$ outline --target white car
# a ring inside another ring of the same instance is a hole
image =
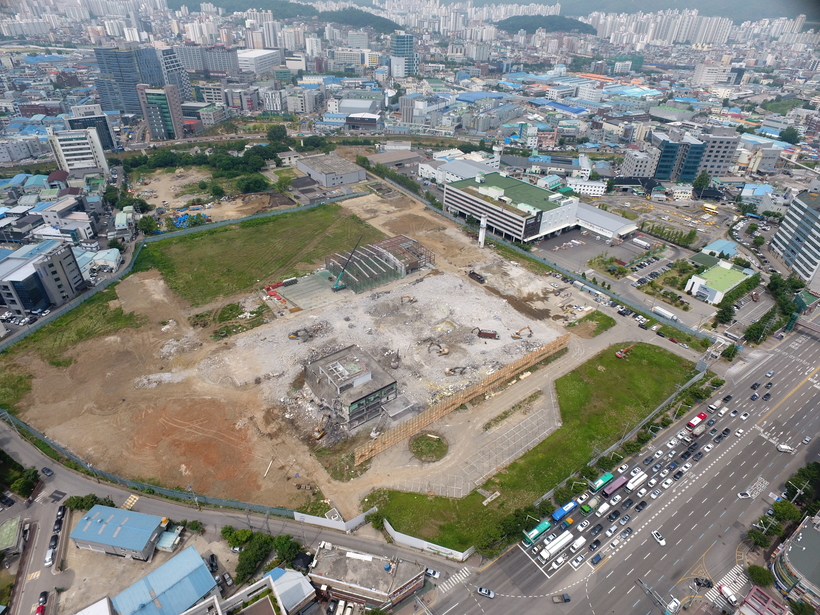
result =
[[[655,499],[661,494],[661,490],[659,489],[655,489],[650,495],[651,499]]]
[[[647,492],[647,488],[643,488],[639,490],[636,495],[636,498],[641,498],[645,496]]]
[[[721,593],[728,603],[732,606],[738,606],[738,601],[732,592],[730,588],[726,587],[724,584],[719,587]]]
[[[425,572],[425,575],[432,578],[436,579],[440,578],[440,572],[432,569],[427,568]]]
[[[677,456],[677,451],[673,449],[667,454],[667,458],[672,459]]]
[[[652,488],[657,484],[658,479],[657,478],[653,478],[649,480],[647,484],[647,488],[651,489]]]
[[[685,472],[692,468],[692,464],[690,461],[682,466],[681,471]]]
[[[655,458],[657,459],[663,456],[664,454],[664,452],[660,449],[655,452],[654,457]]]
[[[617,532],[618,526],[614,523],[606,532],[606,537],[610,537]]]
[[[770,371],[766,373],[766,377],[769,378],[771,378],[774,374],[775,373],[774,370],[770,370]]]
[[[669,473],[670,471],[667,467],[660,472],[659,477],[662,478],[666,477]]]
[[[611,506],[615,506],[618,502],[620,502],[622,498],[621,495],[615,495],[609,502]]]
[[[750,413],[748,412],[744,412],[740,417],[741,420],[747,420],[750,415]]]
[[[627,471],[629,467],[628,464],[624,464],[617,469],[619,470],[617,470],[619,474],[622,474]]]
[[[588,492],[585,492],[576,498],[576,501],[579,505],[585,502],[590,496]]]
[[[590,520],[585,520],[578,525],[578,530],[581,531],[585,530],[590,524]]]
[[[669,478],[664,481],[661,486],[662,486],[663,489],[668,489],[673,483],[673,479]]]
[[[681,439],[687,436],[687,434],[685,430],[682,430],[678,432],[677,437]]]
[[[745,432],[743,429],[737,429],[735,433],[735,435],[739,438],[743,436]]]
[[[671,440],[667,442],[666,446],[671,449],[678,444],[678,442],[677,438],[672,438]]]
[[[714,447],[715,446],[711,443],[709,443],[701,450],[705,453],[706,453],[710,452]]]
[[[652,533],[653,538],[657,541],[660,546],[665,546],[665,540],[660,532],[656,530],[655,529]]]
[[[634,477],[641,473],[642,472],[642,468],[640,466],[636,466],[630,473],[630,476]]]

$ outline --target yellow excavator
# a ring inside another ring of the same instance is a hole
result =
[[[402,304],[405,303],[405,298],[407,301],[407,303],[412,304],[417,302],[417,298],[416,298],[412,296],[401,296],[400,300]]]
[[[511,338],[516,339],[522,339],[522,335],[521,334],[525,331],[529,331],[529,333],[527,337],[531,338],[533,335],[533,333],[530,326],[527,326],[510,335],[513,337]]]
[[[321,418],[313,433],[314,440],[319,440],[325,435],[326,431],[326,427],[330,418],[330,414],[325,413]]]
[[[431,342],[428,348],[428,352],[432,351],[433,347],[437,347],[437,355],[442,356],[449,354],[449,349],[437,342]]]

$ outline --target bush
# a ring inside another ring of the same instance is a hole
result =
[[[580,473],[581,477],[582,477],[588,480],[596,480],[598,477],[598,471],[593,467],[589,465],[585,465],[582,469]]]
[[[251,538],[244,550],[239,553],[235,581],[237,585],[241,585],[250,578],[256,571],[259,566],[267,557],[270,553],[273,547],[274,539],[269,535],[258,532],[252,534]],[[223,528],[223,538],[224,534],[225,527]]]
[[[90,510],[94,505],[99,505],[111,507],[115,507],[114,502],[108,497],[100,498],[95,494],[90,494],[83,496],[70,496],[65,502],[66,507],[71,510]]]
[[[635,454],[641,450],[642,444],[636,441],[628,441],[623,444],[622,449],[627,455]]]
[[[297,542],[293,540],[292,536],[287,534],[283,534],[273,538],[273,546],[279,559],[289,567],[301,549],[301,545]]]
[[[669,426],[674,422],[672,418],[668,415],[664,415],[661,419],[661,426],[665,428]]]
[[[755,529],[752,529],[748,531],[747,535],[754,545],[762,548],[766,548],[770,546],[771,541],[770,537],[759,530]]]
[[[747,568],[747,573],[752,582],[759,586],[764,587],[772,586],[774,583],[774,575],[767,568],[754,565],[752,565]]]
[[[372,513],[365,516],[365,520],[372,524],[373,528],[379,531],[384,530],[384,515],[378,511],[373,513]]]
[[[555,505],[548,499],[546,499],[539,503],[537,510],[539,517],[545,517],[551,515],[556,509]]]

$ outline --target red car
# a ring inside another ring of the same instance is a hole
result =
[[[679,341],[675,338],[670,338],[672,337],[668,338],[671,343],[677,344],[678,342]]]
[[[35,615],[44,615],[45,611],[45,606],[43,605],[39,605],[36,610]]]

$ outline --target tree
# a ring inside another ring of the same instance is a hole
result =
[[[237,187],[241,192],[246,193],[260,192],[267,189],[269,186],[267,179],[261,175],[254,175],[252,176],[242,176],[237,182]]]
[[[796,128],[792,127],[789,127],[780,132],[779,137],[780,140],[787,142],[791,144],[795,144],[799,142],[800,136]]]
[[[208,186],[207,181],[203,180],[200,180],[198,183],[198,188],[201,190],[205,190],[207,187]]]
[[[279,193],[284,193],[289,190],[292,185],[292,178],[284,176],[278,179],[274,186],[275,191]]]
[[[137,228],[147,235],[152,234],[159,230],[159,226],[156,219],[152,216],[148,215],[143,215],[140,219],[137,224]]]
[[[733,305],[728,303],[724,305],[722,301],[721,303],[715,317],[716,321],[723,324],[730,323],[733,319],[735,314]]]
[[[106,189],[103,198],[111,207],[115,207],[119,198],[119,194],[115,186],[109,185]]]
[[[115,238],[108,241],[108,249],[116,249],[122,252],[125,250],[125,247],[121,240]]]
[[[592,181],[596,181],[600,179],[600,174],[596,171],[593,170],[590,174],[590,175],[589,179]]]
[[[282,124],[275,124],[268,129],[267,134],[268,139],[272,142],[284,142],[287,138],[287,131],[286,127]]]
[[[168,231],[172,231],[177,229],[174,218],[169,216],[165,218],[165,226]]]
[[[752,243],[755,247],[759,248],[765,244],[765,238],[762,236],[758,236],[753,239]]]
[[[774,574],[766,568],[760,566],[752,565],[747,568],[747,574],[754,584],[763,587],[773,586],[774,582]]]
[[[241,529],[233,531],[227,539],[230,546],[235,547],[241,546],[247,543],[251,538],[253,534],[251,530],[247,529]]]
[[[745,231],[747,235],[751,235],[759,230],[759,225],[755,223],[752,223],[747,227]]]
[[[811,605],[804,602],[800,601],[789,600],[790,609],[793,615],[816,615],[816,611]]]
[[[223,188],[219,184],[213,183],[210,190],[211,194],[214,198],[219,199],[225,196],[225,192]]]
[[[739,352],[738,345],[732,344],[722,351],[721,356],[731,361],[736,357]]]
[[[607,193],[611,193],[614,192],[615,188],[615,183],[614,179],[610,178],[607,180],[607,184],[606,189]]]
[[[372,513],[365,516],[365,520],[370,523],[376,531],[380,531],[384,529],[385,516],[379,511]]]
[[[802,514],[799,508],[791,502],[787,500],[782,500],[777,502],[773,503],[772,507],[775,519],[782,522],[797,522],[802,518]]]
[[[752,529],[748,531],[747,535],[754,545],[762,548],[766,548],[770,545],[771,539],[769,536],[760,531],[756,529]]]
[[[704,170],[697,176],[693,183],[693,188],[698,191],[702,191],[709,187],[710,183],[710,178],[707,172]]]
[[[293,540],[292,536],[287,534],[283,534],[273,538],[273,546],[276,551],[278,558],[289,566],[291,565],[293,561],[300,551],[301,545],[297,542]]]

